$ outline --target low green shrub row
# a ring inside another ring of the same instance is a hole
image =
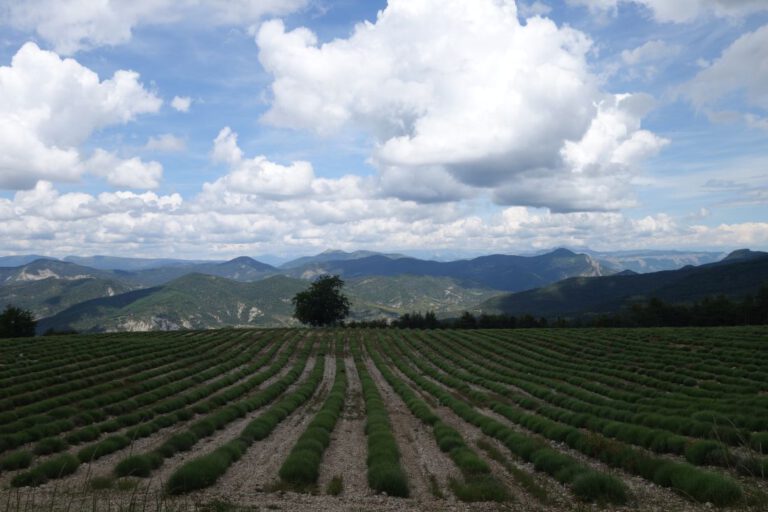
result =
[[[126,432],[127,435],[114,435],[84,447],[77,454],[78,463],[87,463],[104,456],[113,453],[129,446],[135,438],[141,435],[149,435],[166,425],[192,417],[192,412],[184,410],[165,417],[161,420],[156,420]],[[102,425],[101,430],[93,426],[78,430],[78,439],[94,439],[99,437],[102,432],[108,429],[117,430],[124,424],[113,418],[114,425],[106,428]],[[143,466],[150,465],[159,466],[163,459],[154,455],[141,462]],[[23,485],[35,485],[37,479],[31,478],[29,483]],[[238,416],[229,414],[225,416],[230,421]],[[215,425],[206,435],[210,435],[216,429]],[[135,419],[126,420],[129,424],[136,423]],[[131,468],[132,461],[122,467]],[[34,468],[28,472],[34,474],[38,468]],[[141,418],[140,413],[134,413],[139,415],[139,422]],[[224,421],[217,417],[218,421]]]
[[[54,479],[69,475],[75,472],[80,464],[79,460],[71,454],[62,454],[49,459],[38,465],[34,469],[17,474],[11,481],[11,487],[37,486],[45,483],[51,479]]]
[[[468,403],[455,397],[440,386],[425,378],[418,372],[403,362],[400,357],[392,355],[391,360],[395,366],[417,385],[436,398],[465,420],[481,429],[483,433],[499,440],[512,452],[528,462],[533,462],[535,469],[548,473],[562,483],[567,484],[578,498],[587,501],[604,501],[621,505],[627,501],[629,492],[627,486],[619,479],[594,470],[584,465],[572,457],[547,447],[541,440],[518,433],[496,420],[480,413]],[[419,356],[407,358],[423,372],[438,380],[453,381],[450,377],[437,371],[423,362]],[[396,341],[390,341],[392,347],[404,352],[404,346]],[[581,477],[585,478],[578,487],[574,485]],[[496,403],[486,397],[487,401],[496,409]],[[583,482],[592,483],[588,487]]]
[[[719,506],[736,504],[744,497],[739,485],[729,477],[702,470],[685,463],[677,463],[666,459],[653,456],[619,442],[560,423],[539,415],[526,413],[515,407],[495,401],[492,405],[493,410],[514,422],[555,441],[562,442],[586,455],[602,461],[607,464],[641,476],[653,482],[673,489],[696,501],[703,502],[711,502]],[[446,374],[440,373],[419,360],[411,359],[423,371],[439,381],[450,382]],[[457,400],[432,383],[425,380],[426,387],[434,388],[442,400]],[[674,478],[663,477],[667,474],[674,474]],[[402,351],[404,345],[396,343]]]
[[[674,463],[666,459],[653,456],[619,442],[609,440],[598,435],[586,433],[578,428],[565,425],[540,415],[545,407],[538,406],[535,410],[536,414],[529,414],[513,407],[496,402],[491,408],[512,421],[555,441],[563,442],[589,456],[643,477],[660,485],[670,487],[696,501],[714,503],[718,505],[732,505],[743,499],[743,493],[739,485],[732,479],[724,475],[702,470],[685,463]],[[729,465],[729,454],[721,444],[713,441],[698,441],[686,445],[686,456],[689,460],[704,464],[717,462],[721,465]],[[446,376],[422,364],[421,369],[439,380],[446,381]],[[743,472],[751,470],[753,474],[759,474],[759,468],[741,462],[737,467]],[[666,468],[661,473],[669,472],[686,477],[662,478],[656,474],[662,468]],[[426,352],[421,355],[429,358],[434,357]],[[490,387],[496,391],[505,391]],[[478,381],[480,385],[486,384]]]
[[[463,483],[456,480],[451,482],[451,487],[455,495],[463,501],[505,501],[509,497],[507,488],[492,475],[489,465],[472,449],[468,446],[459,432],[439,419],[439,418],[424,401],[420,399],[406,383],[391,372],[378,352],[373,351],[371,345],[367,344],[368,352],[379,371],[405,402],[413,414],[432,427],[432,433],[440,450],[447,453],[462,473]]]
[[[148,477],[151,471],[160,467],[165,459],[171,457],[177,453],[191,449],[199,440],[210,435],[227,424],[272,401],[290,384],[289,380],[297,378],[296,372],[300,372],[304,366],[312,348],[312,343],[308,343],[301,352],[298,360],[287,374],[275,383],[253,395],[213,411],[194,423],[187,429],[171,436],[153,451],[129,456],[119,462],[114,469],[115,474],[120,477],[127,476]],[[294,339],[284,347],[280,355],[267,369],[251,378],[247,382],[226,390],[226,395],[230,397],[229,390],[237,388],[236,396],[241,396],[278,373],[288,362],[296,347],[298,341]]]
[[[350,341],[350,348],[354,358],[357,371],[361,386],[366,412],[365,432],[367,437],[367,476],[369,487],[377,492],[384,493],[390,496],[408,497],[410,492],[407,478],[400,461],[400,452],[394,436],[388,413],[376,385],[363,363],[359,343],[355,341]]]
[[[330,443],[331,434],[343,409],[347,385],[347,378],[343,358],[336,357],[336,372],[333,386],[322,407],[299,438],[279,470],[279,476],[281,480],[294,486],[301,487],[316,483],[319,476],[319,469],[323,454]]]
[[[184,358],[180,361],[177,353],[167,356],[167,363],[173,363],[174,372],[168,367],[157,368],[158,362],[145,362],[141,367],[150,368],[145,372],[130,376],[138,381],[132,386],[123,386],[117,376],[112,376],[113,380],[92,388],[80,389],[84,386],[80,383],[76,391],[65,396],[48,399],[30,405],[35,409],[49,410],[54,407],[68,409],[67,404],[76,399],[80,399],[79,406],[83,411],[72,418],[66,419],[57,419],[55,414],[48,414],[24,417],[1,428],[12,432],[0,436],[0,452],[15,447],[72,430],[77,426],[86,424],[95,419],[104,417],[109,414],[126,413],[121,416],[97,426],[100,432],[112,432],[120,428],[134,424],[145,416],[147,412],[135,412],[137,407],[151,403],[165,396],[172,396],[195,384],[202,373],[210,370],[221,372],[226,370],[218,364],[232,364],[224,358],[213,365],[208,352],[201,351],[192,359]],[[96,438],[84,435],[81,440],[92,440]],[[78,435],[73,430],[71,439],[78,440]],[[96,398],[81,399],[89,396],[96,392]],[[135,394],[144,392],[140,397]],[[184,381],[178,380],[187,377]],[[55,406],[61,402],[60,407]]]
[[[441,343],[440,353],[482,378],[513,385],[540,399],[568,410],[579,418],[586,414],[592,415],[590,426],[591,430],[602,430],[611,425],[603,434],[659,452],[682,454],[685,447],[683,436],[715,439],[733,446],[741,446],[745,437],[745,430],[733,426],[727,421],[716,423],[701,415],[684,415],[676,404],[671,410],[662,410],[658,405],[658,400],[649,410],[638,404],[638,395],[621,392],[589,379],[570,374],[567,382],[562,382],[561,375],[542,363],[542,369],[529,366],[520,358],[519,349],[514,352],[501,346],[475,341],[471,342],[457,338],[456,341],[462,353],[458,361],[444,350],[457,353],[451,343]],[[527,397],[515,396],[515,400],[523,407],[538,410],[541,404]],[[503,356],[503,365],[487,365],[487,358]],[[605,370],[601,368],[591,372],[600,376]],[[615,422],[628,423],[626,427],[617,426]],[[433,348],[436,343],[428,342]]]
[[[172,473],[165,486],[170,494],[182,494],[207,487],[214,484],[234,462],[240,459],[249,447],[256,441],[266,438],[278,424],[307,401],[315,392],[323,378],[325,357],[325,347],[323,347],[308,378],[293,391],[285,396],[243,429],[238,437],[226,443],[210,453],[187,462]],[[293,382],[298,379],[304,367],[291,369]],[[281,385],[280,395],[288,387]]]
[[[62,451],[68,447],[69,443],[62,439],[57,437],[49,437],[41,440],[36,444],[33,450],[36,455],[45,455]]]
[[[0,471],[8,471],[26,468],[30,466],[33,458],[33,454],[26,450],[19,450],[5,454],[0,460]]]

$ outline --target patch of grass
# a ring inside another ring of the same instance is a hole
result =
[[[429,489],[432,496],[438,499],[443,499],[444,497],[436,477],[430,473],[428,478],[429,482]]]
[[[127,478],[120,478],[115,483],[115,489],[122,491],[133,491],[137,489],[139,485],[139,480]]]
[[[96,490],[102,490],[111,489],[114,484],[114,479],[107,477],[93,477],[89,482],[91,489]]]
[[[342,477],[337,475],[332,478],[329,482],[326,487],[326,494],[334,496],[337,496],[343,492],[343,481]]]

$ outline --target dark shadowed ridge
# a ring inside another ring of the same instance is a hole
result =
[[[509,294],[491,299],[482,304],[481,309],[487,312],[500,312],[516,315],[528,313],[540,316],[575,316],[587,314],[614,313],[631,304],[655,297],[667,302],[677,303],[690,302],[721,294],[735,298],[755,293],[760,287],[768,282],[768,253],[751,253],[745,258],[743,252],[738,251],[735,258],[727,257],[721,262],[697,266],[687,266],[679,270],[640,274],[627,274],[599,277],[575,277],[547,286],[518,293]]]

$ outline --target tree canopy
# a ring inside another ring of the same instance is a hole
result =
[[[322,275],[315,280],[307,290],[298,293],[292,300],[295,307],[294,317],[303,323],[313,326],[322,326],[333,325],[343,320],[349,314],[350,304],[349,299],[341,292],[344,282],[338,275]]]
[[[7,305],[4,311],[0,315],[0,338],[27,337],[35,336],[36,326],[37,322],[31,312],[11,305]]]

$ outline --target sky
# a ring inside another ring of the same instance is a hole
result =
[[[768,2],[761,0],[225,0],[0,0],[0,254],[94,255],[223,259],[243,255],[285,258],[329,249],[362,249],[422,255],[520,254],[562,246],[600,250],[671,249],[725,251],[745,247],[768,250]]]

